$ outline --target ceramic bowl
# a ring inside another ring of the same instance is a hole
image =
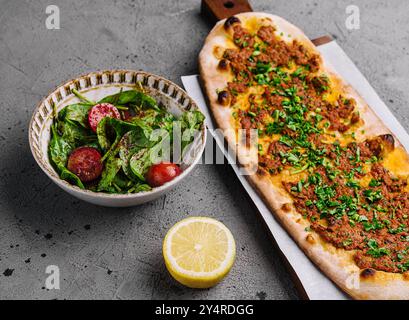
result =
[[[185,91],[170,81],[158,76],[141,71],[121,70],[108,71],[94,72],[78,77],[59,86],[38,104],[35,109],[29,125],[29,142],[32,153],[37,163],[53,182],[70,194],[82,200],[98,205],[114,207],[122,207],[138,205],[155,199],[161,196],[184,180],[201,158],[206,142],[206,132],[204,124],[199,135],[193,142],[188,156],[184,158],[181,167],[183,171],[181,175],[160,187],[155,188],[149,191],[132,194],[111,194],[84,190],[61,179],[50,163],[48,153],[48,146],[50,139],[50,127],[52,123],[53,113],[53,103],[58,111],[68,104],[78,102],[77,98],[72,92],[73,87],[91,100],[97,101],[108,95],[116,93],[122,88],[126,90],[133,89],[138,81],[149,94],[153,97],[171,113],[178,117],[184,110],[198,110],[197,106]]]

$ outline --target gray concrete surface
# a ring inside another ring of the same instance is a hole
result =
[[[210,27],[199,15],[199,0],[179,1],[111,1],[53,1],[61,10],[61,30],[46,30],[45,25],[47,1],[0,0],[0,280],[0,299],[185,299],[227,298],[238,299],[298,299],[295,288],[253,207],[229,166],[199,166],[183,185],[159,200],[139,207],[124,209],[110,209],[93,206],[76,200],[55,186],[38,168],[30,153],[27,136],[27,127],[31,112],[40,99],[59,83],[83,73],[99,69],[122,68],[141,69],[162,75],[180,84],[180,76],[197,72],[196,58],[204,38]],[[276,13],[297,24],[312,38],[325,34],[332,34],[366,76],[403,125],[409,129],[408,89],[409,7],[405,1],[385,1],[377,0],[353,1],[361,9],[361,29],[349,32],[345,27],[345,8],[351,1],[252,0],[253,9]],[[235,236],[238,247],[237,261],[229,276],[217,287],[207,290],[188,290],[171,279],[165,269],[161,255],[161,242],[169,226],[189,215],[206,215],[218,218],[228,226]],[[61,289],[48,291],[44,286],[46,265],[59,265],[61,272]]]

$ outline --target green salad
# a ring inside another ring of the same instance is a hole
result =
[[[179,130],[181,139],[179,148],[181,156],[187,150],[188,145],[192,143],[195,135],[202,127],[204,120],[203,114],[199,111],[184,111],[181,116],[177,118],[160,105],[139,86],[132,90],[122,91],[106,97],[99,101],[91,101],[82,95],[74,89],[73,93],[80,99],[78,103],[68,105],[58,112],[55,111],[51,131],[51,137],[48,149],[50,161],[61,178],[83,189],[87,189],[98,192],[117,193],[135,193],[149,190],[162,185],[178,176],[182,171],[178,163],[182,160],[180,156],[173,155],[175,130]]]

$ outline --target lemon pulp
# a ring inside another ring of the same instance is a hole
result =
[[[236,249],[234,239],[231,233],[224,224],[214,219],[206,217],[190,217],[179,222],[172,227],[167,234],[164,240],[163,247],[163,254],[166,266],[171,275],[179,282],[189,287],[196,288],[207,288],[215,285],[221,281],[227,274],[230,270],[234,262]]]

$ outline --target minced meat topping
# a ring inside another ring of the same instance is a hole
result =
[[[323,239],[336,247],[354,251],[354,261],[361,268],[370,268],[390,272],[401,273],[409,270],[409,199],[406,191],[407,179],[393,175],[382,165],[384,157],[394,149],[394,138],[389,134],[367,139],[357,139],[358,133],[364,135],[363,124],[354,99],[343,95],[332,82],[330,77],[320,70],[320,57],[306,48],[296,40],[289,42],[283,41],[273,26],[262,26],[255,32],[251,32],[238,23],[232,25],[235,48],[226,49],[222,59],[228,62],[234,78],[224,89],[231,95],[230,103],[237,126],[246,130],[257,129],[259,133],[259,170],[273,177],[287,171],[292,179],[282,179],[283,188],[291,195],[295,209],[310,223],[310,228],[319,234]],[[300,178],[294,182],[294,177]]]

